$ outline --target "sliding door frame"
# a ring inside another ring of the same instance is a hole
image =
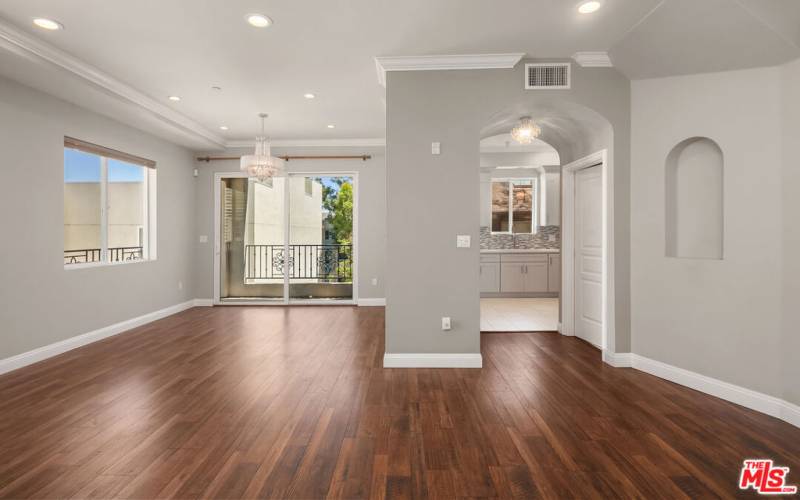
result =
[[[283,299],[258,299],[235,301],[222,301],[220,295],[221,271],[220,267],[221,247],[221,184],[223,178],[245,178],[250,177],[245,173],[240,171],[230,172],[214,172],[214,243],[212,255],[214,278],[213,305],[271,305],[275,306],[298,305],[356,305],[358,301],[358,269],[360,264],[359,251],[359,191],[358,172],[354,171],[307,170],[290,172],[286,175],[284,185],[283,213],[284,219],[284,255],[289,255],[290,219],[289,178],[294,177],[304,177],[308,176],[325,177],[351,177],[353,182],[353,246],[352,257],[355,262],[352,268],[353,273],[352,282],[352,299],[335,300],[329,299],[289,299],[289,285],[290,277],[288,272],[284,272]]]

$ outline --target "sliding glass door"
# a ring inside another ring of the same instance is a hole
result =
[[[262,182],[244,177],[222,179],[220,185],[221,206],[219,235],[220,239],[220,298],[242,300],[284,300],[284,283],[283,262],[285,234],[285,178],[277,178]]]
[[[289,178],[290,207],[289,212],[289,255],[293,264],[289,282],[289,299],[347,300],[353,298],[353,178],[348,176],[297,175]]]
[[[355,251],[355,175],[291,174],[264,182],[237,176],[219,177],[219,191],[217,195],[219,211],[217,258],[218,302],[225,303],[270,302],[282,303],[297,302],[337,302],[354,300]]]

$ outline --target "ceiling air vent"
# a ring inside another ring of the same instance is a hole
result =
[[[533,63],[525,65],[525,89],[570,89],[570,63]]]

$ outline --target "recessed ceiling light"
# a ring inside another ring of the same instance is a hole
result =
[[[247,22],[251,25],[255,27],[262,28],[267,27],[273,24],[272,20],[269,17],[262,14],[248,14],[246,17]]]
[[[587,14],[592,13],[600,9],[601,5],[601,2],[596,0],[592,0],[581,3],[578,8],[578,11],[583,14]]]
[[[168,97],[168,99],[171,101],[177,102],[181,100],[182,99],[178,96],[173,95]]]
[[[316,97],[315,94],[311,93],[305,93],[304,96],[304,98],[309,99],[314,99]]]
[[[52,31],[61,30],[65,27],[60,23],[56,21],[46,18],[33,18],[33,23],[37,26],[44,29]]]
[[[331,129],[335,128],[335,125],[334,124],[330,124],[326,126],[328,127],[327,128]]]
[[[221,130],[226,131],[230,129],[228,128],[230,127],[223,125],[219,127],[220,129]]]

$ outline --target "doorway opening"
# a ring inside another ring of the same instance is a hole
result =
[[[484,138],[481,142],[480,249],[480,318],[481,332],[512,332],[557,331],[559,323],[559,305],[561,274],[560,235],[560,160],[558,152],[546,142],[535,140],[528,144],[517,144],[508,132]]]
[[[552,283],[558,285],[559,316],[558,331],[564,336],[578,336],[602,350],[602,361],[617,366],[625,361],[615,353],[614,207],[614,131],[609,121],[597,112],[579,103],[532,94],[530,98],[514,103],[488,117],[481,132],[481,191],[484,205],[490,206],[490,181],[484,167],[509,165],[520,168],[520,157],[507,154],[508,161],[486,165],[487,153],[507,152],[514,144],[507,133],[522,123],[520,117],[530,117],[540,133],[531,144],[543,143],[557,152],[558,187],[558,243],[559,253],[550,256],[545,262],[541,256],[510,255],[498,258],[485,251],[481,253],[481,287],[494,287],[499,280],[501,291],[504,277],[506,284],[522,283],[527,288],[530,282],[543,282],[543,268],[548,268],[548,287]],[[502,236],[512,248],[520,237]],[[492,219],[482,211],[481,226],[487,226]],[[547,211],[551,205],[550,190],[544,189]],[[491,231],[481,230],[481,237],[492,235]],[[578,219],[578,207],[583,211]],[[531,262],[518,262],[527,259]]]
[[[351,304],[357,300],[356,278],[357,268],[357,175],[353,173],[291,173],[286,176],[259,181],[238,173],[215,174],[215,304]]]

